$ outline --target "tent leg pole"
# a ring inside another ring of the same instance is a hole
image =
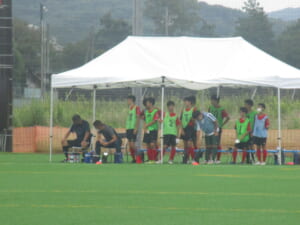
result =
[[[53,111],[54,103],[53,105],[54,101],[54,92],[53,87],[51,87],[50,96],[50,121],[49,126],[50,124],[50,130],[49,135],[50,133],[49,140],[49,162],[52,162],[52,158],[53,144]]]
[[[282,141],[281,137],[282,139],[281,128],[281,92],[279,87],[277,91],[278,97],[278,151],[279,149],[278,162],[280,166],[282,162],[282,160],[281,162],[282,150]]]
[[[217,96],[219,99],[220,95],[220,86],[218,86],[217,89]]]
[[[94,86],[93,93],[93,113],[92,117],[93,123],[96,119],[96,98],[97,86]]]
[[[93,89],[93,110],[92,121],[93,119],[92,124],[96,119],[96,100],[97,86],[95,85]],[[95,137],[93,134],[91,141],[90,146],[93,151],[93,145]]]
[[[165,77],[162,77],[162,82],[161,89],[162,87],[161,102],[161,119],[163,122],[164,116],[164,100],[165,84],[164,86],[165,81]],[[164,131],[164,126],[162,121],[161,126],[161,152],[160,150],[161,158],[160,156],[161,160],[161,164],[163,164],[163,159],[164,141],[163,137]]]

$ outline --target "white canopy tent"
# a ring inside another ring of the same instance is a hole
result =
[[[52,160],[53,112],[53,89],[58,88],[70,88],[74,87],[78,88],[94,90],[93,120],[95,117],[95,108],[96,90],[100,89],[134,87],[162,87],[162,111],[164,104],[164,87],[179,87],[197,90],[207,89],[211,87],[226,86],[259,86],[274,87],[278,89],[278,146],[281,150],[280,93],[280,89],[295,89],[300,87],[300,70],[284,63],[255,47],[240,37],[228,38],[203,38],[181,37],[131,37],[131,36],[107,52],[84,65],[76,69],[52,76],[51,89],[50,146],[50,161]]]

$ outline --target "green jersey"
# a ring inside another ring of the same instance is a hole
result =
[[[136,127],[137,119],[138,121],[136,110],[137,110],[137,106],[135,106],[131,109],[129,109],[128,116],[126,122],[126,128],[127,130],[131,129],[135,129]]]
[[[236,128],[237,136],[241,143],[244,143],[249,141],[250,137],[249,133],[248,135],[247,135],[242,139],[240,139],[244,134],[248,132],[248,128],[250,121],[247,117],[245,120],[246,121],[241,122],[239,118],[236,122]]]
[[[183,129],[184,128],[186,128],[189,124],[191,122],[193,113],[195,110],[194,106],[193,108],[189,109],[190,110],[185,109],[183,110],[182,115],[181,121]]]
[[[158,109],[154,109],[152,110],[154,111],[150,112],[147,110],[145,110],[145,120],[146,124],[148,124],[152,122],[155,118],[155,116],[158,111]],[[158,121],[155,122],[155,123],[148,127],[148,129],[149,131],[153,131],[158,130]]]
[[[257,112],[256,112],[252,110],[252,111],[246,114],[246,116],[249,120],[250,122],[251,128],[253,131],[255,120],[255,118],[257,114]]]
[[[177,118],[176,114],[174,113],[175,115],[171,116],[169,112],[167,112],[164,118],[164,122],[163,123],[164,127],[164,131],[163,134],[166,135],[173,135],[177,136]]]
[[[222,107],[218,107],[210,106],[208,111],[213,114],[216,118],[218,122],[219,127],[222,128],[223,122],[223,114],[224,108]]]

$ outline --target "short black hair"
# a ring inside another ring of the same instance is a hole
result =
[[[82,119],[81,118],[79,114],[74,114],[72,117],[72,121],[74,122],[78,122]]]
[[[212,95],[211,98],[211,100],[217,101],[219,104],[220,99],[221,98],[216,95]]]
[[[155,99],[152,97],[147,97],[149,98],[145,98],[143,101],[143,105],[146,106],[146,103],[149,102],[153,105],[155,105]]]
[[[247,108],[244,107],[240,107],[240,112],[248,113],[248,112]]]
[[[192,116],[194,119],[198,118],[198,117],[201,113],[201,112],[197,110],[198,111],[194,111],[192,115]]]
[[[196,104],[196,98],[193,94],[192,96],[189,96],[189,97],[191,104]]]
[[[133,95],[128,95],[127,98],[128,99],[132,100],[134,103],[136,101],[136,97]]]
[[[105,124],[101,121],[99,120],[96,120],[96,122],[95,120],[93,124],[95,128],[96,127],[104,125]]]
[[[264,109],[266,109],[266,107],[264,103],[259,103],[258,106],[260,106]]]
[[[254,103],[252,99],[246,99],[244,102],[244,103],[249,105],[252,106],[254,105]]]
[[[167,104],[168,108],[170,106],[175,106],[175,105],[174,101],[168,101]]]

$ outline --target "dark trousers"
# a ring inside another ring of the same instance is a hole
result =
[[[110,148],[115,148],[117,153],[120,153],[121,152],[121,148],[122,142],[120,139],[117,139],[114,143],[110,143],[112,144],[106,146],[102,145],[98,140],[96,143],[96,154],[99,155],[101,154],[101,147]]]

